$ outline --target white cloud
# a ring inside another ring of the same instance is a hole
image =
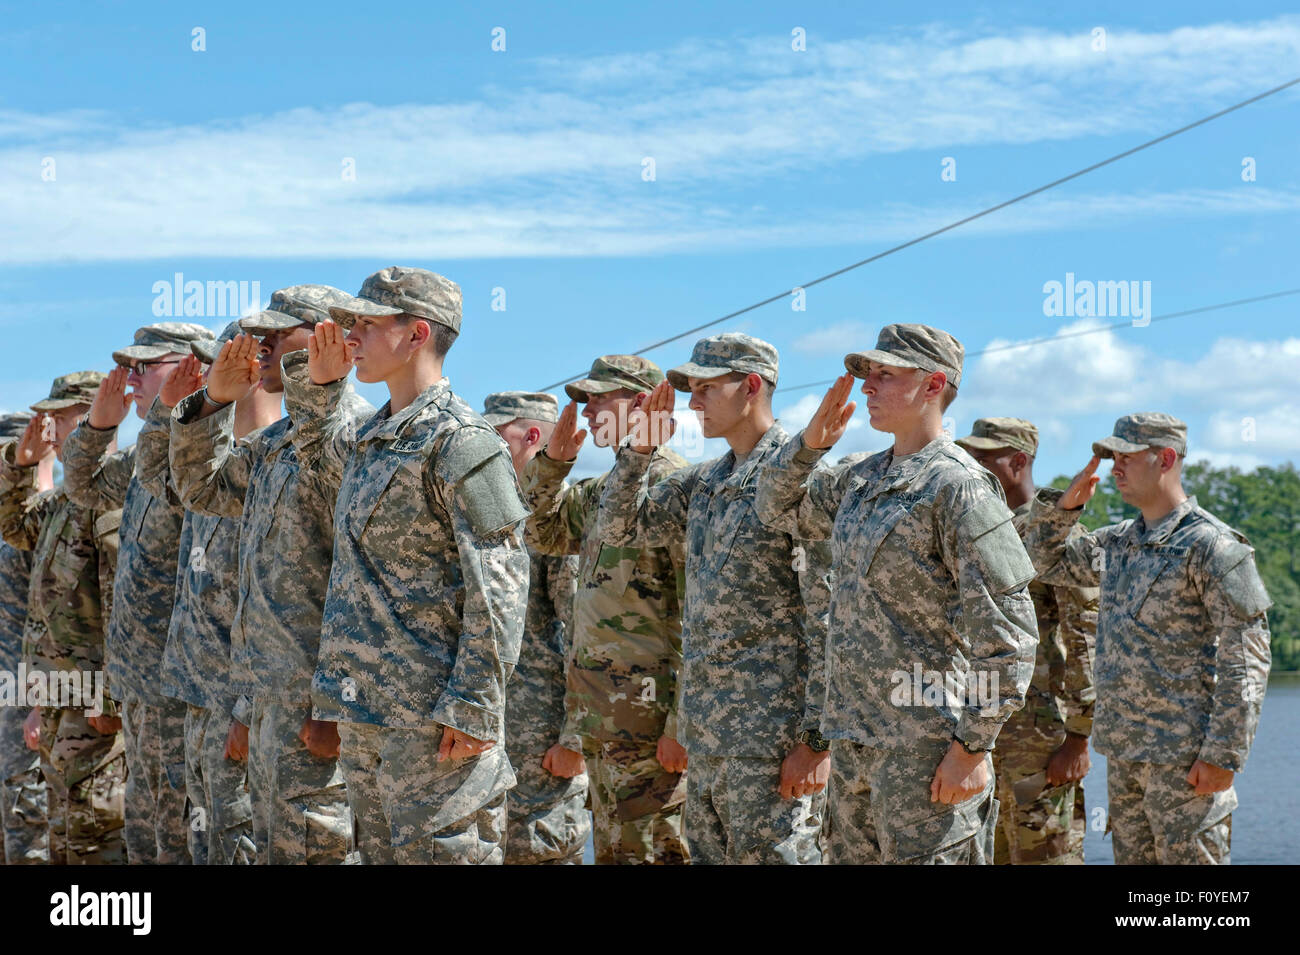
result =
[[[876,333],[864,323],[856,320],[848,320],[806,333],[795,340],[792,347],[796,351],[816,355],[836,354],[842,355],[852,351],[873,347]]]
[[[1022,30],[996,36],[929,29],[863,39],[816,37],[806,54],[791,54],[788,36],[684,41],[673,49],[590,59],[538,58],[525,66],[526,86],[463,102],[302,108],[193,125],[135,126],[103,113],[0,111],[0,177],[0,261],[117,260],[176,256],[452,258],[523,255],[621,255],[900,238],[967,213],[975,203],[929,208],[885,207],[868,216],[817,208],[783,222],[749,203],[719,208],[718,186],[754,187],[798,169],[806,176],[832,164],[884,153],[972,144],[1013,144],[1145,132],[1267,87],[1300,55],[1300,17],[1187,27],[1161,33],[1111,32],[1106,55],[1092,53],[1088,35]],[[1297,210],[1294,192],[1255,189],[1041,198],[973,225],[970,231],[1078,228],[1123,215],[1226,215]],[[641,159],[655,157],[659,183],[641,181]],[[42,181],[40,162],[47,155],[56,161],[56,180]],[[355,182],[340,175],[345,157],[356,160]]]

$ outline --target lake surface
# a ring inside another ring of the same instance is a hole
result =
[[[1294,742],[1300,734],[1300,675],[1282,675],[1271,677],[1264,701],[1259,728],[1245,770],[1235,780],[1240,805],[1233,815],[1232,864],[1300,864],[1300,776]],[[1093,807],[1106,805],[1106,759],[1092,751],[1092,765],[1084,784],[1091,824]],[[1088,864],[1114,864],[1110,837],[1090,827],[1085,838],[1085,857]],[[585,865],[595,862],[590,838],[583,856]]]

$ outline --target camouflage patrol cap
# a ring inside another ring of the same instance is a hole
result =
[[[699,340],[694,346],[690,361],[667,371],[666,377],[677,391],[690,391],[687,379],[691,377],[702,379],[715,378],[735,372],[756,373],[775,386],[777,380],[779,359],[777,349],[769,343],[742,333],[722,333]]]
[[[462,314],[462,295],[460,287],[449,279],[426,269],[394,266],[379,271],[368,277],[357,295],[340,304],[329,306],[330,316],[343,327],[350,328],[357,316],[378,317],[405,313],[439,323],[459,333]]]
[[[875,349],[845,355],[845,367],[856,377],[863,378],[867,376],[867,361],[899,367],[919,368],[928,372],[943,371],[954,388],[959,387],[965,349],[957,339],[945,331],[921,324],[890,324],[881,329]]]
[[[30,406],[34,412],[47,412],[56,411],[82,404],[88,405],[92,403],[99,385],[107,377],[106,373],[95,371],[80,371],[56,378],[52,385],[49,397]]]
[[[519,391],[508,391],[489,394],[485,400],[483,417],[487,422],[495,427],[520,418],[550,422],[558,422],[559,406],[557,398],[551,394]]]
[[[566,394],[575,401],[588,402],[593,394],[602,394],[621,389],[627,389],[637,392],[649,391],[664,380],[664,375],[655,363],[643,357],[631,355],[607,355],[596,359],[593,363],[587,377],[565,385]]]
[[[191,342],[214,339],[213,333],[203,326],[191,323],[177,322],[164,322],[143,326],[136,331],[132,345],[112,353],[114,361],[122,365],[128,365],[138,361],[148,362],[173,354],[185,355],[191,353]]]
[[[216,339],[190,342],[193,355],[205,364],[212,365],[224,344],[243,332],[241,320],[237,320],[229,323]]]
[[[1185,455],[1187,427],[1184,422],[1168,414],[1157,412],[1147,412],[1123,416],[1116,421],[1113,435],[1092,443],[1093,454],[1103,458],[1112,458],[1115,453],[1134,453],[1149,448],[1171,447],[1180,455]]]
[[[12,412],[0,415],[0,441],[5,441],[20,438],[25,431],[33,416],[27,412]]]
[[[1037,454],[1038,442],[1038,432],[1036,426],[1027,420],[1010,417],[990,417],[978,419],[973,426],[971,435],[958,439],[955,443],[969,450],[994,450],[1004,448],[1011,448],[1033,456]]]
[[[320,321],[329,317],[328,307],[349,301],[351,296],[339,289],[326,285],[305,284],[283,288],[273,292],[267,309],[249,315],[240,320],[241,329],[247,333],[262,336],[278,331],[304,326],[312,328]]]

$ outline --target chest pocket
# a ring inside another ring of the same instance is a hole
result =
[[[868,575],[880,549],[910,514],[918,499],[916,495],[873,495],[869,494],[854,496],[848,509],[841,507],[834,534],[838,565],[854,568],[857,578],[862,579]],[[856,478],[860,488],[867,483]],[[854,493],[851,483],[849,493]]]
[[[153,504],[153,498],[140,486],[132,487],[132,493],[124,511],[121,527],[120,537],[123,544],[134,543],[141,538],[146,519]]]
[[[355,455],[344,482],[348,499],[339,499],[337,509],[343,528],[352,539],[359,542],[373,523],[405,537],[417,533],[418,516],[427,510],[424,477],[427,454],[435,434],[430,430],[418,439],[377,442],[361,454]],[[382,501],[388,501],[379,512],[380,520],[374,523],[377,509]],[[437,547],[439,542],[427,539],[422,546]],[[356,478],[356,471],[364,471],[364,480]],[[392,509],[391,517],[383,516]]]
[[[723,485],[716,494],[709,495],[707,488],[703,486],[697,490],[690,511],[705,515],[703,527],[700,532],[701,542],[702,570],[711,573],[718,573],[726,565],[738,539],[742,539],[741,531],[752,516],[752,501],[746,498],[744,487],[739,485]]]
[[[266,538],[274,521],[275,510],[288,482],[296,476],[298,470],[296,456],[292,456],[292,449],[287,449],[272,465],[269,479],[260,498],[251,514],[258,523],[253,526],[252,531],[257,539]]]
[[[1120,580],[1129,597],[1127,610],[1131,616],[1148,627],[1157,627],[1161,610],[1175,598],[1185,576],[1185,565],[1190,548],[1183,546],[1162,545],[1148,548],[1136,548],[1126,567],[1127,575]]]

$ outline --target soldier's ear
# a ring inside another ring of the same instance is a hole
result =
[[[527,447],[533,447],[541,444],[543,440],[542,430],[536,426],[530,426],[526,434]]]

